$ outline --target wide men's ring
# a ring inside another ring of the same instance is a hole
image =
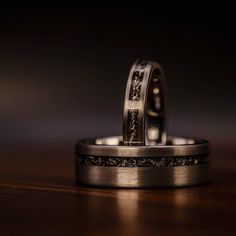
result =
[[[147,146],[126,146],[122,145],[122,137],[112,137],[92,139],[83,140],[78,142],[76,148],[76,174],[77,184],[82,184],[99,186],[120,187],[131,187],[135,188],[146,187],[170,187],[187,186],[201,184],[208,182],[209,166],[210,162],[209,153],[209,145],[206,140],[169,137],[167,141],[167,145]]]
[[[124,104],[123,127],[123,141],[124,145],[150,145],[165,144],[167,137],[167,114],[166,116],[165,78],[164,73],[161,67],[158,63],[151,61],[143,61],[137,60],[131,68],[127,83]]]

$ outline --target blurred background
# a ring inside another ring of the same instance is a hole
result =
[[[94,7],[88,5],[72,7],[66,6],[43,7],[37,6],[7,6],[1,8],[0,21],[0,144],[1,149],[11,149],[25,147],[38,147],[42,145],[58,147],[65,146],[69,156],[73,155],[73,146],[78,139],[93,136],[114,135],[121,134],[122,128],[122,108],[126,82],[130,67],[137,58],[155,60],[161,63],[166,73],[168,86],[169,106],[169,126],[171,135],[202,137],[212,141],[213,147],[222,144],[226,146],[234,144],[236,133],[235,120],[236,116],[235,105],[236,96],[235,59],[235,17],[232,8],[225,6],[194,6],[142,7],[110,7],[106,6]]]
[[[167,235],[199,235],[207,233],[233,235],[235,217],[236,115],[236,61],[235,6],[227,5],[227,1],[211,4],[191,1],[183,5],[164,2],[165,6],[156,1],[156,7],[147,1],[133,5],[109,5],[86,3],[71,6],[68,0],[59,6],[59,1],[53,5],[33,2],[26,6],[22,0],[15,6],[6,1],[5,7],[0,3],[0,210],[0,235],[34,235],[58,235],[81,232],[86,236],[86,230],[92,234],[98,231],[102,235],[146,235],[150,232]],[[122,134],[122,110],[126,83],[131,65],[138,58],[158,61],[163,67],[167,77],[169,105],[169,134],[175,135],[206,138],[212,142],[212,184],[206,187],[157,190],[123,190],[75,188],[75,143],[80,139],[94,136],[117,135]]]

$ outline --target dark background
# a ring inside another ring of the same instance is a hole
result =
[[[174,5],[165,1],[166,7],[156,0],[156,7],[149,1],[138,2],[134,5],[112,6],[87,4],[82,6],[69,5],[68,0],[61,5],[37,5],[35,0],[26,6],[20,0],[18,5],[0,6],[0,210],[0,235],[128,235],[228,235],[235,235],[236,195],[236,128],[235,123],[236,117],[235,102],[236,98],[235,45],[235,7],[227,5],[227,0],[216,5],[190,1],[189,5]],[[160,62],[166,72],[169,91],[170,133],[174,135],[202,137],[212,141],[212,159],[210,185],[187,188],[134,190],[128,189],[89,188],[75,185],[75,154],[74,145],[78,139],[92,136],[113,135],[121,134],[122,122],[122,108],[126,82],[130,67],[136,58],[156,60]]]
[[[135,7],[56,6],[52,7],[22,6],[9,6],[1,8],[0,21],[0,135],[1,147],[13,147],[44,145],[63,145],[73,152],[73,145],[78,139],[93,136],[112,135],[121,134],[122,110],[124,93],[127,77],[131,64],[138,58],[156,60],[162,64],[167,76],[170,117],[169,127],[172,135],[192,136],[205,138],[212,141],[213,147],[223,143],[226,146],[234,144],[236,136],[235,117],[236,82],[235,73],[235,18],[232,6],[213,6],[197,5],[187,6],[145,7],[141,6]]]

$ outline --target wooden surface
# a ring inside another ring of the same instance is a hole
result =
[[[51,147],[17,148],[1,150],[0,161],[0,235],[73,235],[181,235],[236,235],[236,150],[227,148],[215,150],[213,154],[212,181],[209,185],[195,187],[171,189],[150,189],[142,190],[75,187],[74,172],[74,158],[73,147]]]

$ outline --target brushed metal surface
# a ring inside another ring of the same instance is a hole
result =
[[[89,185],[105,187],[112,187],[135,188],[162,187],[177,187],[190,186],[207,183],[209,180],[209,164],[203,164],[205,165],[188,166],[166,167],[159,167],[151,168],[145,167],[133,168],[111,167],[89,166],[83,166],[77,165],[76,170],[77,184]]]
[[[170,156],[187,156],[205,154],[209,153],[209,144],[207,140],[199,139],[188,138],[168,137],[168,145],[159,145],[153,146],[149,145],[143,146],[128,146],[122,145],[122,136],[115,136],[113,137],[109,137],[93,139],[88,139],[79,141],[76,146],[76,153],[79,154],[91,155],[104,156],[131,157],[147,157]]]

